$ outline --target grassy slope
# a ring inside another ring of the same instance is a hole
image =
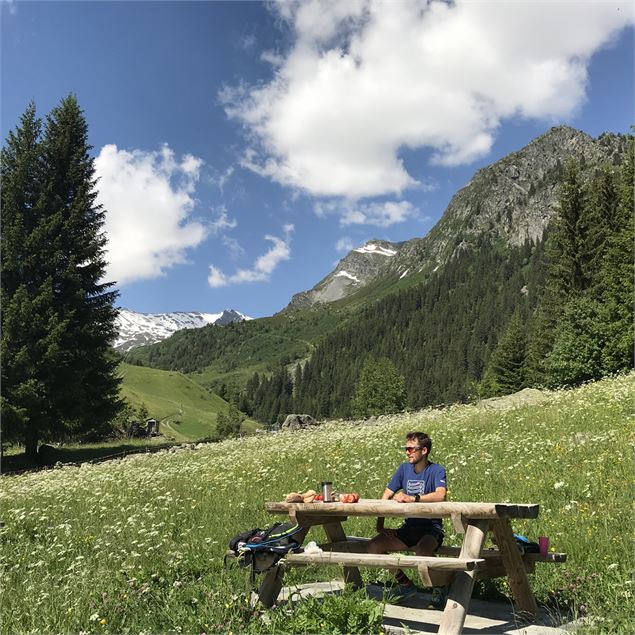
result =
[[[537,521],[514,521],[514,530],[531,538],[548,534],[555,550],[568,552],[568,562],[559,566],[540,565],[532,579],[539,602],[599,617],[589,631],[633,633],[632,556],[632,462],[634,439],[631,410],[635,391],[635,374],[547,395],[545,403],[500,410],[469,405],[383,418],[373,425],[327,424],[306,432],[287,432],[213,444],[199,450],[136,456],[121,462],[57,470],[3,479],[1,503],[4,587],[12,591],[3,597],[0,613],[5,632],[288,632],[377,632],[376,625],[349,626],[337,621],[342,613],[361,618],[368,608],[344,598],[311,604],[311,611],[271,609],[265,622],[243,603],[244,570],[223,567],[222,558],[228,539],[238,531],[273,521],[263,511],[263,501],[281,498],[285,492],[315,487],[327,476],[340,491],[357,490],[365,497],[377,497],[402,457],[402,435],[409,429],[424,429],[434,439],[433,458],[447,467],[450,500],[538,502],[542,509]],[[337,577],[336,569],[293,569],[285,579],[288,583]],[[350,518],[345,527],[353,535],[372,535],[373,520]],[[386,573],[369,569],[362,573],[367,580],[385,579]],[[446,522],[446,545],[459,540]],[[509,593],[505,581],[497,582],[499,592]],[[315,531],[308,538],[322,540],[321,532]]]
[[[166,359],[192,359],[190,351],[201,349],[200,338],[209,338],[218,352],[216,357],[189,374],[194,381],[207,388],[212,388],[223,382],[242,387],[254,372],[265,372],[273,367],[285,356],[292,360],[305,358],[311,353],[317,340],[341,324],[349,315],[346,311],[336,312],[328,306],[291,315],[282,314],[224,327],[211,326],[179,333],[158,344],[133,350],[126,357],[130,360],[138,360],[150,367],[149,356],[152,349],[166,351]],[[168,363],[156,360],[151,364],[155,367],[168,368]],[[205,351],[213,349],[211,345],[202,347]],[[179,352],[173,355],[172,350]]]
[[[195,440],[207,437],[214,433],[218,414],[228,409],[227,402],[180,373],[135,366],[123,363],[119,369],[123,378],[121,394],[135,408],[145,403],[151,416],[161,421],[161,432],[167,436],[174,436],[177,441]],[[247,422],[246,428],[252,427],[254,422]]]

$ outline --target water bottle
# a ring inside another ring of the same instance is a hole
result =
[[[322,490],[323,502],[332,502],[332,482],[322,482],[321,486]]]

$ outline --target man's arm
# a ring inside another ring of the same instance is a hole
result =
[[[444,502],[446,499],[447,489],[444,487],[437,487],[434,492],[422,495],[420,495],[419,502],[431,503],[436,502]],[[394,498],[395,502],[410,503],[415,502],[415,496],[408,495],[403,492],[399,492]]]

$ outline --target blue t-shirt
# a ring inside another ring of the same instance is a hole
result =
[[[417,494],[421,496],[434,492],[437,487],[442,487],[447,488],[446,481],[446,472],[444,467],[435,463],[428,463],[425,469],[418,473],[414,470],[414,465],[409,463],[402,463],[397,470],[388,483],[386,487],[394,492],[402,490],[408,495],[413,496]],[[405,518],[405,524],[410,525],[432,525],[442,533],[442,519],[433,518]]]

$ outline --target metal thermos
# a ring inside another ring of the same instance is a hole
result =
[[[321,487],[322,485],[322,491],[323,501],[326,502],[332,502],[332,482],[322,482]]]

